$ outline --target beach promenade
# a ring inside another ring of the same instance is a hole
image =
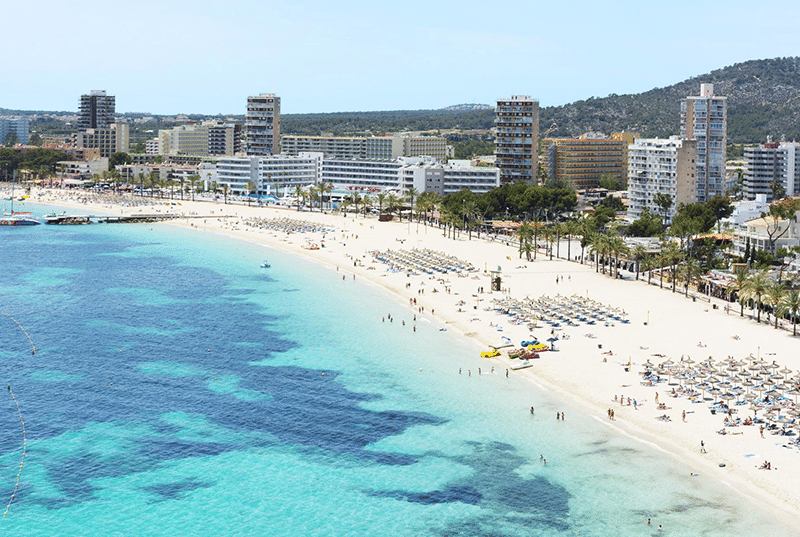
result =
[[[474,338],[476,353],[511,341],[517,349],[521,340],[557,338],[558,352],[543,352],[530,368],[508,372],[531,380],[579,410],[595,417],[622,435],[632,436],[683,462],[688,473],[714,477],[787,521],[800,512],[800,449],[789,444],[797,437],[774,435],[757,424],[726,427],[724,421],[754,417],[749,404],[730,406],[732,413],[710,411],[714,393],[691,398],[680,392],[680,383],[671,378],[649,385],[642,371],[675,371],[713,359],[718,371],[734,360],[745,370],[760,359],[764,370],[791,370],[790,378],[800,370],[800,341],[789,333],[739,315],[738,303],[726,310],[719,301],[696,301],[642,281],[634,281],[630,272],[624,281],[596,273],[594,265],[551,259],[540,252],[532,263],[520,259],[515,245],[462,233],[454,239],[446,237],[440,229],[415,222],[378,222],[376,218],[217,203],[181,201],[179,205],[126,206],[83,202],[79,193],[34,189],[30,202],[118,215],[157,210],[214,216],[206,219],[180,219],[157,225],[177,225],[202,232],[211,232],[304,255],[341,273],[343,279],[365,279],[398,295],[395,318],[410,323],[429,321],[444,330]],[[534,329],[494,310],[494,300],[544,297],[581,297],[624,312],[628,323],[602,322],[555,328],[540,321]],[[388,265],[376,260],[370,252],[424,249],[445,253],[472,264],[477,271],[409,275],[388,270]],[[266,229],[259,225],[277,223],[279,219],[318,223],[320,230],[285,230],[278,224]],[[486,368],[509,369],[514,362],[503,353],[498,357],[485,359]],[[502,291],[491,291],[490,270],[502,277]],[[573,241],[571,257],[581,252]],[[773,470],[758,469],[767,460]],[[567,257],[566,242],[561,247],[561,257]],[[668,360],[672,362],[666,370],[657,367]]]

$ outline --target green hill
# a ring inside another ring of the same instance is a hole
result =
[[[728,97],[728,137],[730,143],[751,143],[764,141],[767,135],[780,136],[800,140],[800,57],[754,60],[737,64],[669,86],[634,95],[612,95],[602,98],[592,98],[557,107],[542,108],[540,118],[540,129],[544,130],[554,123],[558,126],[551,136],[574,136],[590,130],[608,133],[621,130],[638,132],[647,136],[666,136],[680,133],[680,102],[686,96],[699,94],[700,83],[713,83],[715,94]]]
[[[591,98],[556,107],[545,107],[540,110],[540,132],[556,124],[550,136],[576,136],[588,131],[604,132],[631,131],[650,137],[664,137],[680,133],[680,102],[686,96],[699,94],[700,83],[714,83],[716,95],[728,96],[728,134],[730,143],[752,143],[765,141],[767,135],[800,140],[800,57],[746,61],[662,88],[658,88],[639,94],[618,95],[614,94],[601,98]],[[368,112],[350,112],[330,114],[287,114],[282,117],[283,133],[312,135],[326,132],[339,135],[369,132],[392,132],[406,130],[461,129],[490,129],[494,118],[492,110],[443,109],[434,110]]]

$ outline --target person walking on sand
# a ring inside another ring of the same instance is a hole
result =
[[[533,415],[534,415],[534,406],[531,406],[530,409],[530,414]]]
[[[701,440],[700,444],[701,448],[701,450],[700,448],[701,453],[707,453],[703,440]]]

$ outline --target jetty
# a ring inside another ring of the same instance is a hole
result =
[[[228,215],[186,215],[171,213],[160,214],[156,213],[150,214],[137,214],[116,216],[102,215],[69,215],[65,214],[55,215],[46,215],[44,218],[46,224],[55,225],[83,225],[95,223],[120,224],[121,223],[152,223],[184,218],[185,219],[193,219],[202,218],[206,219],[215,218],[235,218],[234,216]]]

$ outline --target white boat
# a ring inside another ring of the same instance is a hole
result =
[[[265,261],[259,266],[262,268],[269,268],[272,266],[266,261]]]
[[[41,223],[34,219],[29,212],[18,212],[13,210],[14,200],[14,188],[16,180],[16,171],[15,169],[12,185],[12,192],[10,197],[11,205],[11,209],[9,214],[4,214],[0,216],[0,227],[6,227],[29,226],[38,225]]]
[[[516,363],[510,366],[510,369],[514,370],[518,370],[527,368],[532,367],[532,363],[530,363],[530,361],[526,359]]]

